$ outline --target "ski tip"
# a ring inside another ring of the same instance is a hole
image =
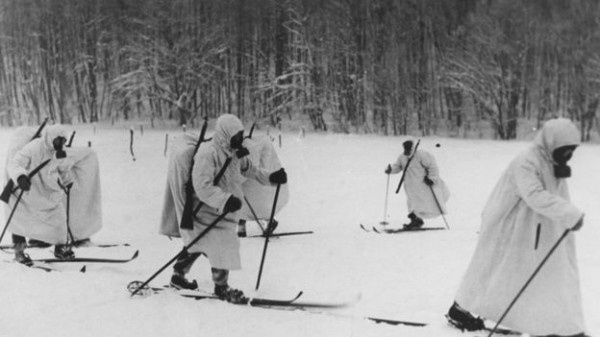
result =
[[[137,258],[139,254],[139,250],[136,250],[131,259],[133,260],[133,259]]]

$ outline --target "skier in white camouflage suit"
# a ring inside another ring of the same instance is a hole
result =
[[[566,119],[554,119],[545,123],[531,147],[516,157],[508,166],[490,196],[482,214],[482,222],[477,247],[447,316],[451,323],[462,329],[479,330],[483,328],[483,320],[474,314],[494,321],[498,320],[561,236],[569,229],[576,231],[583,225],[583,212],[571,203],[566,180],[571,174],[571,169],[567,164],[579,142],[579,132],[573,123]],[[569,234],[563,240],[516,302],[501,323],[515,330],[534,336],[562,336],[583,337],[585,331],[575,245],[575,234]]]
[[[212,279],[215,285],[214,292],[220,298],[237,304],[246,300],[242,291],[228,286],[229,270],[241,269],[240,244],[236,231],[243,196],[242,185],[244,177],[254,179],[263,184],[286,184],[287,176],[283,169],[270,173],[257,167],[247,157],[248,151],[243,145],[244,138],[243,134],[244,128],[240,120],[232,114],[224,114],[217,120],[212,140],[201,144],[195,157],[192,172],[192,180],[195,193],[193,208],[202,205],[193,220],[193,230],[179,229],[185,198],[185,177],[189,171],[189,164],[193,149],[194,140],[189,137],[183,140],[188,144],[181,144],[170,156],[166,193],[160,233],[165,235],[182,237],[186,246],[192,241],[223,213],[228,214],[200,240],[179,257],[173,268],[174,270],[171,280],[171,285],[183,289],[198,289],[197,281],[188,281],[185,276],[199,256],[206,255],[211,265]]]
[[[102,219],[99,168],[97,157],[94,151],[88,148],[65,148],[67,133],[63,125],[52,125],[45,128],[40,138],[30,140],[35,130],[28,128],[18,128],[9,142],[5,176],[17,184],[24,194],[16,209],[8,230],[13,233],[13,241],[15,248],[15,261],[31,266],[32,261],[24,251],[27,245],[26,238],[30,239],[30,244],[45,246],[55,245],[54,253],[57,258],[68,259],[75,257],[70,245],[82,245],[91,244],[89,238],[102,228]],[[66,224],[66,200],[64,186],[69,186],[71,196],[70,200],[69,229]],[[27,173],[49,158],[50,162],[41,171],[29,180]],[[15,206],[17,197],[10,197],[6,213],[7,217]]]
[[[415,149],[415,145],[412,140],[403,141],[403,154],[401,154],[393,165],[388,165],[384,172],[387,174],[396,174],[404,170],[406,171],[405,175],[404,186],[407,198],[408,216],[410,222],[404,227],[408,230],[422,227],[424,223],[423,218],[433,218],[446,213],[446,209],[445,204],[449,198],[450,194],[445,183],[441,178],[439,174],[439,168],[433,155],[426,151],[419,149]]]

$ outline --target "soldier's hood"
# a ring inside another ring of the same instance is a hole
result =
[[[563,118],[558,118],[547,121],[540,132],[539,132],[534,141],[535,146],[542,151],[542,152],[548,160],[552,161],[552,154],[554,150],[563,146],[575,145],[576,146],[580,144],[580,134],[577,128],[570,120]]]
[[[410,153],[408,156],[409,157],[415,154],[416,150],[417,143],[417,139],[415,137],[409,136],[411,137],[406,138],[404,142],[403,141],[403,145],[404,143],[409,141],[412,142],[412,145]],[[403,150],[404,152],[404,148],[403,146]]]
[[[215,127],[215,131],[213,137],[214,141],[222,148],[228,152],[232,151],[231,150],[230,141],[232,137],[244,129],[242,122],[235,116],[231,114],[224,114],[218,118]]]
[[[43,131],[43,135],[45,146],[49,149],[53,150],[53,140],[57,137],[63,136],[66,140],[68,136],[66,128],[63,125],[57,124],[54,125],[46,126]]]

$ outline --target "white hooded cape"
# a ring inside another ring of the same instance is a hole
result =
[[[512,161],[496,185],[483,211],[479,241],[471,262],[465,274],[456,296],[457,303],[467,310],[483,317],[497,321],[521,288],[566,229],[572,228],[584,214],[570,202],[566,179],[558,179],[554,176],[551,154],[557,147],[579,144],[579,132],[569,120],[559,119],[547,122],[537,137],[532,147],[519,155]],[[518,331],[534,335],[572,335],[585,331],[575,247],[575,235],[571,233],[561,243],[501,323]],[[537,237],[538,225],[540,229]]]
[[[60,124],[45,127],[40,138],[30,140],[36,130],[31,128],[18,128],[9,141],[5,176],[6,180],[11,179],[16,183],[18,177],[29,172],[47,159],[52,160],[40,172],[31,179],[32,184],[30,191],[25,192],[16,209],[8,228],[8,232],[54,244],[67,242],[66,211],[66,195],[57,181],[64,185],[73,183],[70,195],[70,203],[69,226],[75,240],[87,239],[102,228],[102,213],[99,169],[97,157],[94,151],[88,148],[65,148],[68,157],[56,160],[56,152],[52,145],[52,140],[58,136],[68,137],[64,128]],[[19,188],[10,198],[4,214],[8,217],[15,206],[17,195],[21,192]]]
[[[234,115],[224,114],[217,121],[212,140],[201,144],[195,157],[192,172],[192,180],[195,193],[194,208],[202,202],[201,210],[195,215],[193,230],[179,229],[185,198],[185,187],[195,143],[197,138],[188,134],[172,148],[170,156],[160,233],[169,236],[181,236],[186,247],[222,213],[226,202],[232,194],[243,202],[242,184],[247,178],[254,179],[263,184],[270,184],[268,177],[270,172],[261,169],[254,165],[248,156],[240,159],[236,157],[235,152],[230,146],[230,138],[243,129],[242,123]],[[240,211],[229,214],[196,243],[187,250],[191,252],[200,252],[206,254],[213,268],[232,270],[241,268],[241,261],[239,251],[240,244],[236,231]],[[229,157],[231,160],[218,184],[214,185],[215,178]]]

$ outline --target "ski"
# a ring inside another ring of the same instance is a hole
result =
[[[424,227],[412,229],[398,228],[394,229],[390,228],[382,229],[378,229],[377,227],[373,226],[370,228],[365,227],[363,224],[360,224],[360,227],[363,231],[368,232],[374,232],[380,234],[394,234],[410,232],[430,231],[437,230],[443,230],[447,229],[443,227]]]
[[[409,321],[390,319],[371,317],[363,317],[366,319],[374,322],[379,324],[380,323],[392,325],[402,325],[416,327],[424,327],[430,324],[422,322]],[[509,335],[520,336],[521,333],[510,329],[502,328],[498,328],[493,332],[502,335]],[[472,331],[472,333],[481,333],[485,331],[490,332],[494,329],[487,326],[482,330]],[[448,321],[448,323],[452,328],[460,330],[464,332],[461,328]]]
[[[422,327],[427,326],[427,323],[417,322],[398,320],[386,319],[382,318],[370,317],[364,317],[365,319],[373,321],[377,323],[382,323],[392,325],[402,325],[418,327]]]
[[[93,248],[95,247],[100,248],[123,247],[128,247],[131,245],[128,243],[106,243],[98,244],[92,243],[90,244],[75,245],[72,247],[79,248],[89,248],[87,247]],[[10,252],[14,251],[14,244],[0,244],[0,250]],[[51,245],[28,244],[25,249],[34,249],[47,248],[53,246]]]
[[[63,271],[62,270],[54,268],[49,264],[41,262],[36,262],[34,261],[32,265],[26,265],[24,264],[22,265],[33,269],[38,269],[43,270],[47,272],[59,271]],[[85,265],[77,271],[80,271],[78,272],[85,273],[87,268]],[[6,262],[17,263],[16,261],[12,260],[10,261],[4,261]]]
[[[130,247],[130,243],[101,243],[97,244],[92,242],[91,244],[81,244],[79,245],[75,244],[74,247],[79,248],[96,248],[94,247],[101,248],[122,247]]]
[[[360,226],[361,229],[366,232],[371,232],[373,231],[367,228],[361,223]]]
[[[509,335],[520,336],[523,334],[517,331],[505,328],[498,328],[494,329],[489,327],[490,326],[484,326],[484,328],[479,330],[472,331],[470,331],[474,333],[487,331],[488,332],[492,332],[492,331],[496,334],[505,335]],[[466,331],[460,326],[459,326],[457,322],[452,319],[447,315],[445,315],[446,318],[449,326],[455,329],[461,330],[462,332]]]
[[[276,307],[294,309],[299,309],[320,308],[324,309],[331,308],[340,308],[345,307],[353,303],[354,301],[334,303],[316,302],[303,302],[297,300],[303,295],[303,291],[299,291],[293,298],[283,300],[279,299],[252,297],[247,298],[247,300],[239,304],[257,307]],[[146,296],[153,294],[162,293],[169,290],[173,290],[173,292],[183,297],[199,300],[211,299],[220,300],[217,296],[211,293],[195,290],[178,290],[170,286],[166,286],[162,287],[146,287],[137,293]],[[129,292],[132,293],[143,283],[139,281],[131,281],[127,287]]]
[[[384,229],[380,230],[373,226],[372,230],[377,233],[382,234],[394,234],[410,232],[430,231],[437,230],[444,230],[447,228],[441,227],[424,227],[413,229],[406,229],[402,228],[394,229]]]
[[[315,232],[311,231],[300,231],[298,232],[287,232],[277,233],[269,235],[269,238],[279,237],[284,236],[301,235],[312,234]],[[251,235],[247,237],[266,237],[266,234],[257,234],[255,235]]]
[[[143,296],[147,296],[151,294],[163,293],[167,291],[171,291],[183,297],[195,299],[197,300],[212,299],[220,300],[216,295],[199,290],[192,290],[178,289],[171,286],[155,287],[146,287],[139,292],[137,292]],[[247,300],[239,304],[254,306],[289,306],[302,296],[303,292],[299,291],[293,298],[284,300],[265,298],[260,298],[256,297],[252,298],[247,298]],[[127,288],[130,293],[133,293],[143,283],[139,281],[133,281],[128,284]]]
[[[50,263],[69,263],[76,262],[99,263],[126,263],[131,261],[137,258],[139,254],[139,250],[136,250],[132,257],[124,259],[99,258],[89,258],[85,257],[79,258],[76,257],[72,259],[60,259],[56,258],[40,259],[34,259],[34,264],[35,262]]]

